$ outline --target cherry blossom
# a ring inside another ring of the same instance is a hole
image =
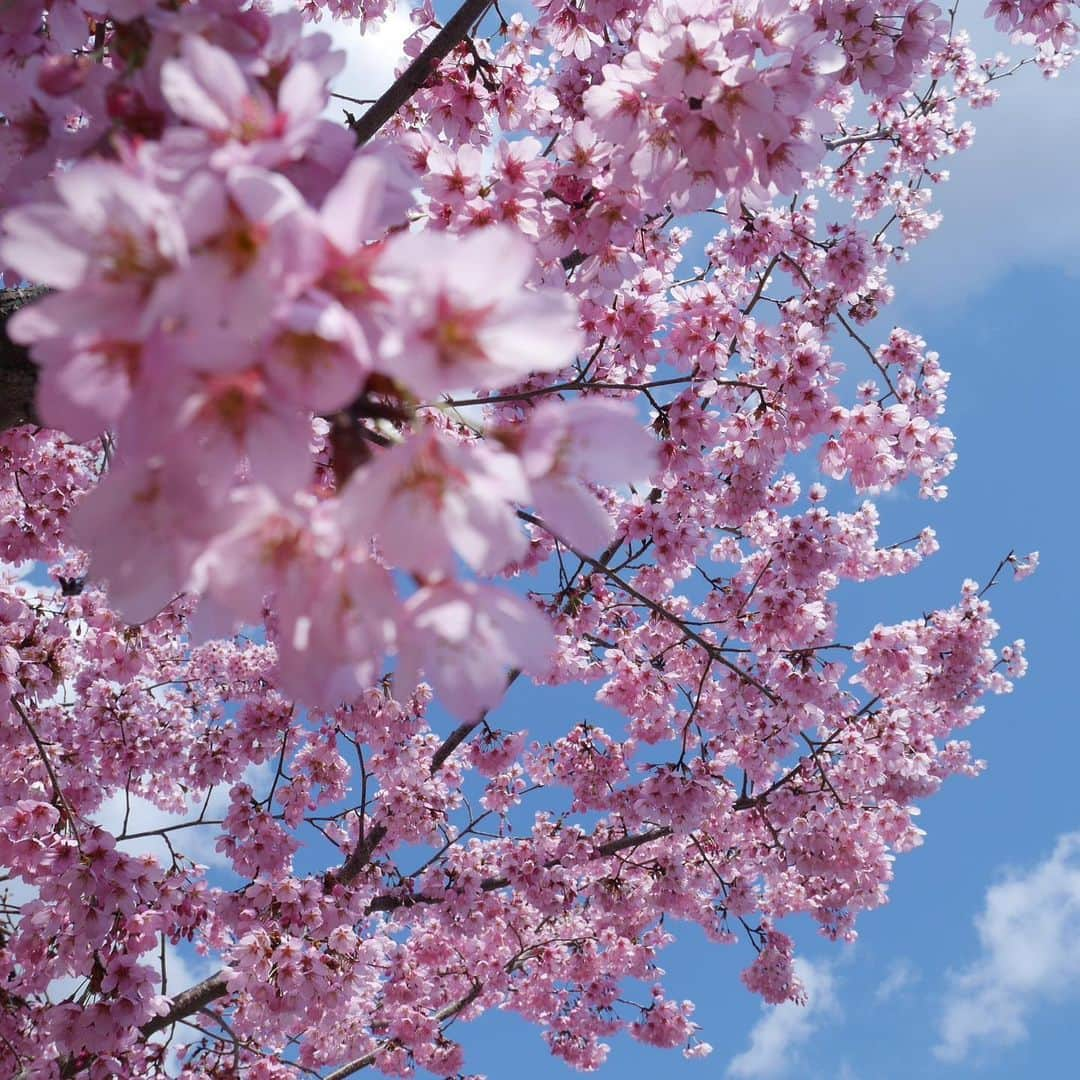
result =
[[[414,234],[394,240],[379,266],[398,283],[393,288],[394,322],[406,330],[400,348],[408,359],[402,379],[413,394],[433,401],[441,393],[475,386],[501,388],[532,372],[558,371],[570,364],[579,344],[572,308],[563,294],[523,291],[535,261],[527,243],[506,228],[494,227],[458,238],[437,234]],[[379,368],[389,375],[397,375],[402,366],[397,356],[379,358]]]

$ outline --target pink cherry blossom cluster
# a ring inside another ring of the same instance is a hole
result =
[[[847,0],[548,0],[530,17],[469,0],[451,17],[418,3],[393,87],[368,113],[329,116],[345,58],[306,22],[332,17],[377,26],[390,4],[309,0],[288,14],[245,0],[20,0],[0,12],[0,256],[8,276],[50,289],[6,322],[37,370],[36,424],[0,432],[0,987],[0,1071],[26,1077],[237,1076],[462,1075],[468,1056],[448,1025],[501,1007],[540,1027],[553,1054],[580,1070],[601,1066],[617,1034],[700,1058],[710,1049],[658,965],[679,920],[746,951],[745,985],[771,1003],[802,1000],[787,916],[809,914],[828,938],[853,939],[858,917],[885,902],[896,855],[920,843],[917,801],[982,767],[958,733],[1026,670],[1023,641],[999,647],[985,592],[1001,573],[1026,577],[1039,559],[1010,553],[984,587],[966,582],[955,606],[852,631],[841,588],[912,571],[939,546],[932,528],[895,543],[874,504],[850,499],[907,484],[938,500],[955,461],[942,360],[915,332],[874,323],[893,297],[889,270],[939,224],[931,192],[974,135],[964,111],[992,104],[1007,61],[977,59],[966,36],[928,2]],[[1071,5],[1021,3],[988,11],[1049,72],[1071,59]],[[541,713],[530,726],[494,710],[525,676],[538,685],[593,683],[602,716]]]
[[[320,118],[328,60],[322,52],[273,73],[276,96],[223,49],[191,34],[161,67],[161,93],[176,122],[157,143],[143,145],[126,161],[84,161],[55,178],[56,200],[10,211],[3,255],[17,271],[58,291],[11,319],[13,339],[31,345],[42,372],[38,407],[46,423],[83,439],[108,426],[120,451],[117,464],[74,516],[71,538],[93,554],[91,573],[108,582],[116,608],[133,623],[150,617],[181,591],[195,589],[207,598],[203,621],[222,631],[260,618],[265,594],[282,592],[276,628],[286,686],[309,703],[330,704],[371,683],[388,648],[401,651],[403,669],[445,670],[444,701],[463,716],[496,702],[502,677],[489,663],[474,679],[460,677],[466,653],[542,671],[545,655],[543,622],[516,597],[452,583],[457,558],[478,573],[492,574],[523,554],[527,542],[513,507],[533,502],[585,547],[608,540],[609,518],[575,483],[576,429],[609,446],[611,466],[583,464],[589,479],[616,483],[649,474],[648,445],[628,407],[583,401],[554,427],[541,411],[528,429],[496,442],[464,439],[434,418],[340,486],[340,498],[321,506],[305,496],[315,473],[313,414],[334,415],[380,387],[412,403],[438,402],[458,387],[502,387],[529,373],[564,369],[579,343],[572,308],[561,293],[525,289],[535,261],[527,243],[505,227],[460,238],[385,233],[405,221],[408,194],[379,155],[356,157],[330,187],[322,133],[342,131]],[[386,569],[369,557],[372,540],[424,586],[401,609]],[[107,539],[122,518],[134,543],[119,548]],[[419,516],[429,517],[435,534],[415,530]]]
[[[1058,73],[1063,65],[1072,59],[1078,31],[1073,17],[1072,4],[1061,0],[1050,2],[1046,0],[991,0],[985,11],[985,17],[994,19],[995,29],[1012,33],[1014,39],[1037,45],[1037,61],[1046,76],[1052,77]]]
[[[81,445],[55,430],[36,432],[23,425],[0,433],[0,561],[11,564],[36,559],[52,561],[61,558],[70,513],[78,497],[88,491],[96,481],[95,464],[102,451],[92,444]]]

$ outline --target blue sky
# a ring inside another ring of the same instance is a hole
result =
[[[1080,995],[1080,818],[1073,793],[1073,763],[1080,760],[1073,674],[1080,662],[1076,612],[1080,610],[1071,473],[1080,385],[1072,323],[1080,298],[1075,252],[1080,248],[1080,200],[1075,199],[1080,123],[1080,69],[1049,84],[1030,69],[1006,83],[1000,104],[973,117],[979,132],[974,148],[950,164],[953,179],[935,197],[945,224],[894,277],[899,299],[881,322],[880,337],[896,322],[923,335],[953,373],[949,421],[957,433],[960,458],[945,504],[929,504],[903,493],[880,501],[884,538],[905,539],[927,524],[936,528],[942,550],[910,576],[851,589],[844,618],[854,640],[876,622],[900,620],[953,601],[965,576],[985,581],[1008,549],[1042,551],[1042,569],[1023,584],[1004,579],[990,594],[1005,640],[1026,638],[1031,671],[1011,696],[994,699],[969,736],[989,767],[979,780],[954,780],[922,809],[926,844],[898,860],[891,905],[863,919],[857,944],[840,947],[818,938],[808,920],[794,922],[811,999],[807,1007],[766,1008],[742,989],[737,973],[749,962],[743,948],[711,946],[688,927],[664,956],[669,993],[695,1000],[702,1036],[715,1050],[703,1063],[617,1039],[605,1073],[623,1080],[734,1078],[828,1077],[849,1080],[1074,1075],[1071,1021]],[[547,1051],[538,1031],[510,1016],[490,1015],[456,1033],[468,1048],[468,1068],[498,1080],[546,1080],[569,1074]],[[591,687],[533,693],[514,688],[499,723],[542,733],[552,712],[597,716]],[[378,92],[390,80],[392,57],[370,45],[352,52],[346,93]],[[978,54],[1015,50],[988,27],[975,35]]]

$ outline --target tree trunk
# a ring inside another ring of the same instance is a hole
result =
[[[0,432],[22,424],[38,424],[38,420],[34,405],[37,380],[37,370],[26,348],[11,341],[7,333],[7,320],[19,308],[45,294],[48,290],[40,286],[0,290]]]

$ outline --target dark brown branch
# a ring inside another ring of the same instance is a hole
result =
[[[340,869],[326,873],[323,886],[329,891],[335,884],[350,885],[364,868],[369,863],[376,848],[386,835],[387,829],[385,825],[377,824],[360,840]]]
[[[464,722],[454,729],[438,749],[433,757],[430,769],[432,776],[438,771],[453,752],[472,732],[486,718],[486,711],[476,720]]]
[[[568,391],[584,392],[600,390],[623,390],[631,392],[642,392],[655,388],[692,383],[694,375],[667,378],[640,383],[591,382],[580,378],[529,390],[469,399],[447,399],[441,402],[422,405],[421,408],[458,407],[488,405],[530,400],[541,396]],[[756,385],[736,380],[716,380],[719,386],[740,386],[756,390],[760,388]]]
[[[441,61],[460,43],[466,38],[472,25],[482,18],[492,0],[467,0],[388,90],[361,116],[349,124],[360,146],[368,142],[379,130],[428,80]]]
[[[163,1015],[157,1017],[140,1027],[140,1034],[145,1038],[163,1030],[182,1019],[192,1014],[203,1010],[212,1002],[227,993],[227,982],[224,973],[220,971],[176,995],[171,1000],[169,1010]]]
[[[453,752],[487,717],[486,709],[474,720],[464,722],[452,731],[436,751],[433,756],[430,768],[430,775],[434,776],[442,767]],[[506,685],[507,689],[520,677],[521,673],[520,669],[513,669],[508,673]]]
[[[576,249],[567,255],[561,257],[560,262],[563,269],[568,272],[585,262],[589,256]]]

